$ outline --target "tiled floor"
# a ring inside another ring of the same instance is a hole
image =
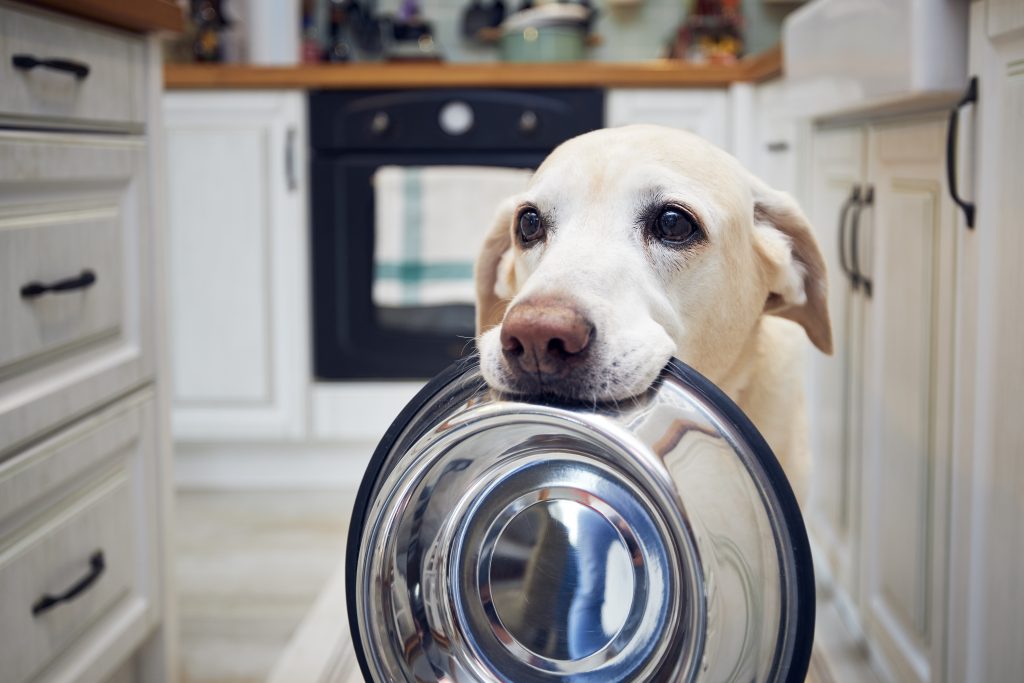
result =
[[[329,576],[341,561],[348,518],[353,499],[352,493],[308,492],[188,492],[178,494],[176,518],[177,580],[181,634],[182,683],[262,683]]]

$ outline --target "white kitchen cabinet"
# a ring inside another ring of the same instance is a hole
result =
[[[814,138],[810,215],[830,267],[830,301],[836,352],[833,358],[814,358],[811,406],[813,472],[808,524],[827,567],[825,581],[832,584],[837,605],[855,630],[862,631],[877,668],[893,681],[921,683],[944,681],[947,638],[948,494],[951,478],[958,228],[955,208],[945,183],[945,111],[816,131]]]
[[[6,683],[47,683],[105,680],[128,660],[135,663],[141,681],[175,681],[176,627],[167,577],[171,500],[163,330],[163,238],[160,188],[159,93],[163,79],[160,40],[27,6],[0,2],[0,335],[0,679]]]
[[[654,89],[613,89],[606,92],[605,113],[605,124],[609,127],[643,123],[660,125],[687,130],[698,134],[713,143],[727,150],[731,150],[729,92],[724,89],[698,89],[676,90]]]
[[[301,438],[305,433],[309,377],[307,242],[306,123],[304,93],[290,92],[205,93],[177,92],[164,95],[168,165],[173,396],[173,430],[178,441],[208,441]]]
[[[1024,4],[1017,0],[988,0],[971,3],[969,72],[978,78],[978,104],[963,108],[960,130],[962,159],[958,171],[961,193],[977,205],[974,230],[961,229],[960,319],[957,324],[956,458],[953,482],[951,577],[952,600],[949,681],[1020,681],[1024,666],[1024,523],[1024,421],[1021,406],[1024,377],[1024,301],[1024,229],[1024,183],[1020,180],[1024,155]]]

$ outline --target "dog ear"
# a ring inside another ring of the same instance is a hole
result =
[[[516,204],[514,198],[508,198],[500,205],[476,261],[474,271],[476,295],[476,333],[479,335],[502,321],[509,301],[512,295],[508,281],[511,277],[511,223]]]
[[[754,245],[766,269],[769,294],[765,304],[765,312],[793,320],[801,325],[814,345],[824,353],[831,354],[833,346],[827,296],[827,274],[825,262],[808,221],[793,198],[789,194],[772,189],[756,178],[752,178],[754,231]]]

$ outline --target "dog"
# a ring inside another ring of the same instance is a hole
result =
[[[808,221],[793,198],[764,184],[730,155],[692,133],[658,126],[636,125],[590,132],[563,143],[540,165],[524,192],[502,202],[475,265],[477,343],[482,374],[488,385],[505,393],[554,396],[589,402],[620,400],[641,394],[649,388],[673,354],[714,382],[751,418],[778,457],[800,499],[805,495],[809,454],[801,369],[806,338],[827,355],[832,351],[825,263]]]

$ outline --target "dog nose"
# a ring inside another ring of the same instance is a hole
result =
[[[566,373],[572,365],[584,356],[594,331],[592,323],[574,307],[560,302],[533,301],[517,304],[509,310],[502,324],[500,336],[503,352],[508,360],[515,360],[524,370],[552,375],[560,375]]]

